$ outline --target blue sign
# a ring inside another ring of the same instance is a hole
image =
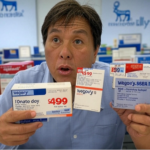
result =
[[[19,58],[19,50],[17,49],[3,49],[4,59],[12,59]]]
[[[11,9],[8,11],[10,11],[14,8],[15,11],[17,11],[17,2],[16,1],[12,1],[0,0],[2,3],[2,7],[1,11],[3,11],[4,7],[7,12],[8,10],[7,6],[11,6]]]
[[[5,18],[8,17],[6,18],[15,17],[23,17],[24,10],[23,10],[19,12],[17,10],[17,1],[12,1],[0,0],[0,1],[2,4],[2,8],[0,8],[0,12],[1,10],[0,14],[0,18]]]
[[[112,56],[107,56],[107,55],[103,57],[101,56],[102,55],[98,56],[98,61],[104,62],[107,63],[112,63]]]
[[[109,21],[108,26],[139,26],[144,27],[145,30],[150,23],[150,19],[148,20],[146,20],[143,16],[139,16],[139,18],[134,21],[132,21],[131,16],[131,10],[125,9],[127,10],[123,10],[119,9],[120,5],[120,2],[119,1],[115,1],[114,4],[114,8],[113,12],[117,15],[116,16],[115,22],[110,22]]]
[[[101,17],[103,25],[103,32],[102,36],[101,41],[102,44],[113,45],[116,39],[121,40],[117,38],[119,34],[135,34],[140,33],[142,36],[141,44],[142,42],[142,44],[146,43],[147,45],[149,43],[150,35],[149,33],[150,29],[150,10],[149,8],[150,4],[150,0],[106,0],[102,0],[102,8]],[[135,42],[133,42],[129,44],[135,44]]]
[[[114,14],[115,12],[117,16],[116,21],[118,21],[118,19],[121,19],[119,20],[124,22],[126,18],[126,21],[129,21],[130,19],[130,10],[119,10],[118,7],[120,6],[120,2],[118,1],[117,0],[114,4]],[[124,19],[122,20],[121,15],[122,16],[124,16]]]
[[[142,56],[141,57],[137,57],[137,63],[150,64],[150,56],[146,57]]]

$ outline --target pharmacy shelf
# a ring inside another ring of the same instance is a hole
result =
[[[2,59],[2,65],[3,63],[14,62],[27,61],[34,61],[34,65],[38,65],[42,63],[44,60],[45,62],[45,57],[32,57],[30,58],[26,58],[12,59]]]
[[[2,59],[3,62],[9,62],[7,61],[11,62],[10,61],[12,62],[19,61],[27,61],[34,60],[32,61],[37,60],[45,60],[45,57],[38,57],[32,58],[34,57],[30,58],[26,58],[12,59]]]
[[[112,63],[112,55],[97,55],[97,59],[95,60],[107,63]]]

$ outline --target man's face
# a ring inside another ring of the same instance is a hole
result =
[[[82,18],[76,18],[76,19],[72,21],[65,27],[65,26],[61,24],[61,21],[57,22],[54,26],[50,26],[48,30],[48,34],[47,39],[45,45],[45,54],[48,67],[55,81],[60,82],[64,82],[68,81],[71,82],[72,86],[75,86],[77,69],[78,67],[91,68],[91,65],[95,62],[97,53],[99,48],[98,46],[96,50],[94,50],[94,47],[93,38],[90,27],[86,21]]]

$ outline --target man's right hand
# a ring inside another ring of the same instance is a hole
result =
[[[25,143],[29,140],[29,137],[33,135],[38,128],[42,127],[43,124],[40,122],[31,123],[25,124],[18,124],[14,123],[20,120],[29,119],[30,119],[35,117],[36,115],[35,111],[30,111],[32,110],[26,111],[13,111],[12,108],[9,110],[1,116],[0,117],[0,143],[4,144],[5,145],[12,146],[21,145]]]

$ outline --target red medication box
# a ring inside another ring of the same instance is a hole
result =
[[[32,61],[25,61],[23,62],[11,62],[0,65],[0,74],[15,74],[19,71],[28,69],[29,68],[34,66],[34,62]]]

